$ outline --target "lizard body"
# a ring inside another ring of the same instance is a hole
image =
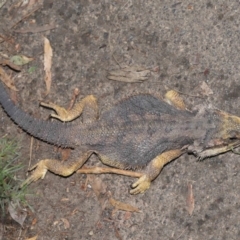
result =
[[[88,121],[82,124],[47,121],[36,119],[23,111],[13,103],[4,87],[0,81],[0,102],[4,110],[17,125],[31,135],[44,141],[62,147],[70,147],[81,151],[81,155],[79,159],[69,160],[65,164],[53,159],[42,160],[32,167],[36,169],[33,174],[26,180],[26,184],[30,183],[44,177],[48,170],[60,175],[67,176],[78,170],[87,160],[93,153],[97,154],[103,163],[114,168],[125,169],[130,169],[134,171],[125,171],[126,175],[136,176],[140,177],[132,186],[131,193],[135,194],[144,192],[150,186],[150,182],[156,178],[165,164],[171,161],[186,152],[195,154],[200,159],[220,154],[230,150],[240,144],[240,118],[229,114],[214,108],[205,108],[204,110],[192,112],[188,111],[183,104],[177,104],[182,101],[178,98],[169,100],[175,106],[173,106],[162,100],[147,94],[143,94],[130,97],[122,101],[108,110],[102,113],[100,117],[94,121]],[[71,121],[83,113],[89,107],[95,109],[94,117],[98,116],[97,111],[96,99],[92,96],[88,96],[81,101],[70,113],[54,104],[41,104],[44,106],[54,109],[59,115],[53,114],[51,116],[57,118],[63,121]],[[118,174],[123,174],[120,170]],[[137,175],[134,173],[139,170]]]

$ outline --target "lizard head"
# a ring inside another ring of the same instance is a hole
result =
[[[218,115],[220,116],[220,127],[219,132],[220,136],[219,137],[223,139],[228,140],[226,139],[233,140],[240,139],[240,117],[235,116],[222,111],[218,111]]]

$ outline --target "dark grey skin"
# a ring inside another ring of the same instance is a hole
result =
[[[122,101],[108,110],[102,113],[98,119],[81,124],[39,120],[34,118],[17,107],[10,98],[2,83],[0,81],[0,103],[7,114],[17,125],[31,135],[48,143],[62,147],[69,147],[78,150],[83,154],[77,159],[72,159],[64,163],[51,159],[40,160],[32,169],[36,168],[33,174],[26,180],[24,184],[28,184],[41,178],[43,178],[48,170],[59,175],[66,176],[70,175],[81,167],[93,153],[97,154],[103,163],[114,168],[121,169],[130,169],[134,171],[113,171],[116,173],[141,177],[132,186],[131,194],[143,193],[150,186],[150,182],[158,176],[164,165],[186,152],[195,154],[200,159],[220,154],[230,150],[238,146],[240,142],[240,118],[216,109],[207,108],[201,111],[191,112],[185,109],[179,109],[157,98],[147,94],[143,94],[130,97]],[[80,102],[81,107],[75,109],[77,113],[73,118],[79,117],[84,109],[84,104]],[[96,107],[92,97],[92,106]],[[47,104],[42,105],[53,108]],[[56,117],[64,121],[62,117]],[[89,100],[85,99],[86,105]],[[137,175],[134,174],[139,171]]]

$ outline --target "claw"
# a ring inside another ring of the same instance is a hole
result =
[[[143,176],[139,178],[136,182],[132,184],[132,188],[135,188],[131,190],[130,189],[130,194],[134,194],[135,196],[135,194],[144,193],[150,186],[151,182],[147,176],[145,175],[143,175]]]
[[[45,167],[45,162],[46,161],[42,160],[41,161],[30,168],[29,171],[32,171],[34,168],[35,170],[31,176],[29,177],[21,184],[21,188],[25,186],[30,184],[31,183],[44,178],[48,170],[46,166]]]

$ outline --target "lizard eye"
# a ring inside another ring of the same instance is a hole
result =
[[[229,139],[233,139],[232,140],[240,138],[240,136],[239,132],[235,131],[236,130],[233,130],[229,131]]]

